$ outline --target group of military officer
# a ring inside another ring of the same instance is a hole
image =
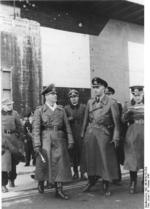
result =
[[[76,89],[71,89],[68,94],[71,102],[64,108],[57,104],[57,94],[55,85],[51,84],[43,90],[42,94],[45,99],[45,103],[36,109],[34,113],[32,125],[32,133],[33,145],[36,157],[36,164],[35,179],[38,180],[38,189],[40,193],[44,193],[44,182],[47,181],[55,186],[57,198],[68,199],[68,195],[63,192],[63,183],[72,181],[71,166],[73,166],[73,178],[75,179],[79,178],[79,166],[81,179],[85,178],[84,174],[87,173],[88,177],[88,182],[83,191],[85,192],[90,191],[91,187],[95,185],[98,179],[102,178],[103,191],[106,196],[110,196],[109,183],[122,180],[121,179],[120,163],[124,163],[124,167],[130,171],[130,182],[129,193],[136,193],[137,171],[143,167],[144,159],[144,111],[143,88],[142,86],[135,86],[130,89],[133,96],[131,103],[128,103],[123,110],[121,104],[116,101],[112,96],[115,92],[114,88],[109,87],[106,81],[98,77],[92,78],[93,97],[88,101],[86,106],[80,103],[79,98],[79,93]],[[121,145],[122,144],[124,145],[124,151]],[[6,144],[6,149],[9,150],[9,149]],[[8,129],[12,129],[10,126]]]

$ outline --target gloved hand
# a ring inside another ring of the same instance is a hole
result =
[[[5,149],[2,148],[1,151],[2,156],[5,152]]]
[[[69,143],[68,145],[68,149],[72,149],[74,144],[75,143]]]
[[[109,143],[114,143],[115,149],[119,144],[119,139],[114,139]]]
[[[34,148],[35,156],[36,158],[41,150],[41,148],[40,147],[36,147]]]

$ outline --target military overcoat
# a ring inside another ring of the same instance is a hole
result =
[[[6,112],[2,110],[1,114],[2,122],[2,148],[3,152],[2,159],[2,171],[10,171],[11,169],[11,157],[13,153],[16,164],[20,161],[19,156],[21,156],[21,152],[23,152],[23,138],[22,140],[23,135],[23,131],[22,126],[19,115],[18,114],[15,110],[7,112]]]
[[[130,102],[125,105],[122,118],[124,122],[126,122],[128,126],[127,131],[125,137],[124,149],[125,155],[124,168],[131,171],[138,171],[138,170],[143,168],[144,166],[144,106],[143,104],[137,105],[132,105]]]
[[[32,129],[33,139],[33,144],[34,148],[37,147],[41,147],[45,152],[46,150],[48,161],[48,173],[45,173],[45,175],[42,180],[48,180],[52,183],[57,182],[64,182],[71,181],[72,176],[71,175],[70,162],[67,147],[67,143],[73,143],[73,139],[71,129],[65,112],[64,108],[58,105],[54,111],[49,108],[47,104],[44,104],[44,105],[36,109],[34,114],[32,126],[33,130]],[[39,173],[38,175],[39,170],[42,170],[37,167],[36,168],[36,179],[41,181]]]
[[[83,104],[79,104],[75,106],[74,106],[70,104],[65,107],[65,109],[68,119],[70,123],[71,128],[74,140],[74,146],[70,153],[70,154],[72,161],[76,163],[76,165],[80,165],[80,161],[82,149],[81,128],[82,129],[83,122],[85,111],[86,106]]]
[[[116,154],[113,142],[111,144],[112,139],[119,140],[120,129],[119,126],[119,112],[117,102],[106,95],[98,102],[94,99],[90,99],[87,104],[84,120],[82,133],[82,137],[84,137],[83,153],[82,162],[83,168],[82,168],[84,172],[87,172],[89,176],[98,175],[96,176],[101,176],[104,180],[111,181],[114,179],[118,179],[118,168]]]

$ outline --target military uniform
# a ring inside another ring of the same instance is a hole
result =
[[[49,180],[50,183],[59,182],[67,182],[71,180],[71,176],[70,163],[67,148],[67,141],[66,137],[68,137],[68,143],[73,143],[73,140],[71,131],[67,118],[66,114],[64,110],[61,106],[57,106],[55,110],[53,112],[45,103],[44,105],[36,109],[33,119],[33,139],[34,147],[40,146],[43,149],[47,152],[48,160],[48,173],[45,178],[45,180]],[[39,172],[36,168],[36,173]],[[37,175],[38,174],[36,174],[35,175],[35,179]]]
[[[140,103],[136,103],[133,98],[130,104],[130,102],[129,102],[125,105],[122,118],[124,122],[128,125],[127,131],[125,137],[125,142],[124,147],[125,155],[124,168],[130,171],[130,187],[129,191],[131,194],[136,192],[137,175],[137,171],[144,168],[144,105],[142,99]],[[140,96],[141,95],[141,91],[143,91],[143,86],[134,86],[129,88],[131,88],[131,90],[132,94],[136,94],[136,96]],[[136,91],[139,90],[139,92]]]
[[[13,187],[14,185],[14,180],[15,180],[17,175],[16,170],[16,165],[19,163],[21,155],[20,153],[23,152],[23,140],[21,140],[22,132],[23,131],[22,126],[18,113],[14,110],[7,112],[6,113],[3,109],[1,114],[2,118],[2,148],[3,152],[2,159],[2,172],[6,172],[2,176],[4,175],[6,177],[2,180],[2,184],[6,185],[8,182],[8,178],[9,178],[12,184]]]
[[[70,104],[65,107],[65,109],[68,119],[70,123],[71,128],[74,139],[74,146],[72,150],[70,150],[70,156],[73,164],[74,172],[77,176],[78,178],[78,167],[80,164],[81,158],[82,146],[83,140],[81,138],[81,132],[83,121],[85,111],[85,107],[87,107],[83,104],[80,104],[80,103],[76,105],[75,106],[71,104]]]
[[[114,179],[118,179],[118,167],[115,149],[114,145],[112,142],[112,138],[114,143],[118,143],[119,139],[120,130],[119,125],[119,113],[118,106],[115,100],[112,99],[105,95],[104,90],[107,86],[107,82],[97,77],[92,80],[93,88],[100,89],[101,93],[101,97],[96,97],[88,101],[86,109],[85,114],[82,133],[82,137],[84,137],[83,151],[84,157],[82,158],[84,163],[82,164],[84,165],[83,170],[88,173],[89,181],[87,187],[84,191],[88,191],[91,186],[94,185],[98,177],[102,177],[103,181],[103,188],[106,195],[110,195],[110,192],[108,192],[108,183]]]
[[[87,106],[85,114],[85,116],[83,128],[83,133],[85,132],[84,140],[85,162],[85,172],[88,172],[88,175],[91,176],[95,175],[97,176],[101,176],[104,180],[111,181],[118,178],[118,169],[116,155],[114,146],[111,142],[112,138],[118,138],[119,140],[119,113],[117,103],[113,100],[107,96],[105,95],[101,101],[97,103],[94,99],[89,100]]]
[[[29,166],[30,164],[31,157],[32,155],[33,163],[34,165],[34,154],[32,140],[32,135],[31,137],[32,131],[32,125],[29,120],[29,119],[25,122],[24,127],[24,132],[25,136],[24,140],[25,154],[25,162],[26,162],[25,166]]]

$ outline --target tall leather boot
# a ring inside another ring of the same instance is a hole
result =
[[[9,180],[9,187],[15,187],[15,185],[14,180]]]
[[[39,193],[44,193],[44,181],[39,181],[38,184],[38,189]]]
[[[97,180],[98,179],[94,176],[88,176],[88,182],[86,186],[84,187],[83,192],[89,192],[91,188],[92,187],[96,184]]]
[[[109,190],[109,182],[105,180],[103,180],[103,189],[105,196],[110,196],[111,194],[111,192]]]
[[[136,193],[136,189],[137,179],[137,172],[135,171],[130,171],[130,182],[129,193],[132,194]]]
[[[78,169],[77,165],[76,167],[75,165],[73,168],[74,173],[73,178],[74,180],[79,178]]]
[[[70,199],[69,198],[68,195],[65,194],[63,190],[62,183],[63,182],[56,182],[55,186],[56,188],[56,196],[55,194],[56,198],[60,198],[66,200]]]

